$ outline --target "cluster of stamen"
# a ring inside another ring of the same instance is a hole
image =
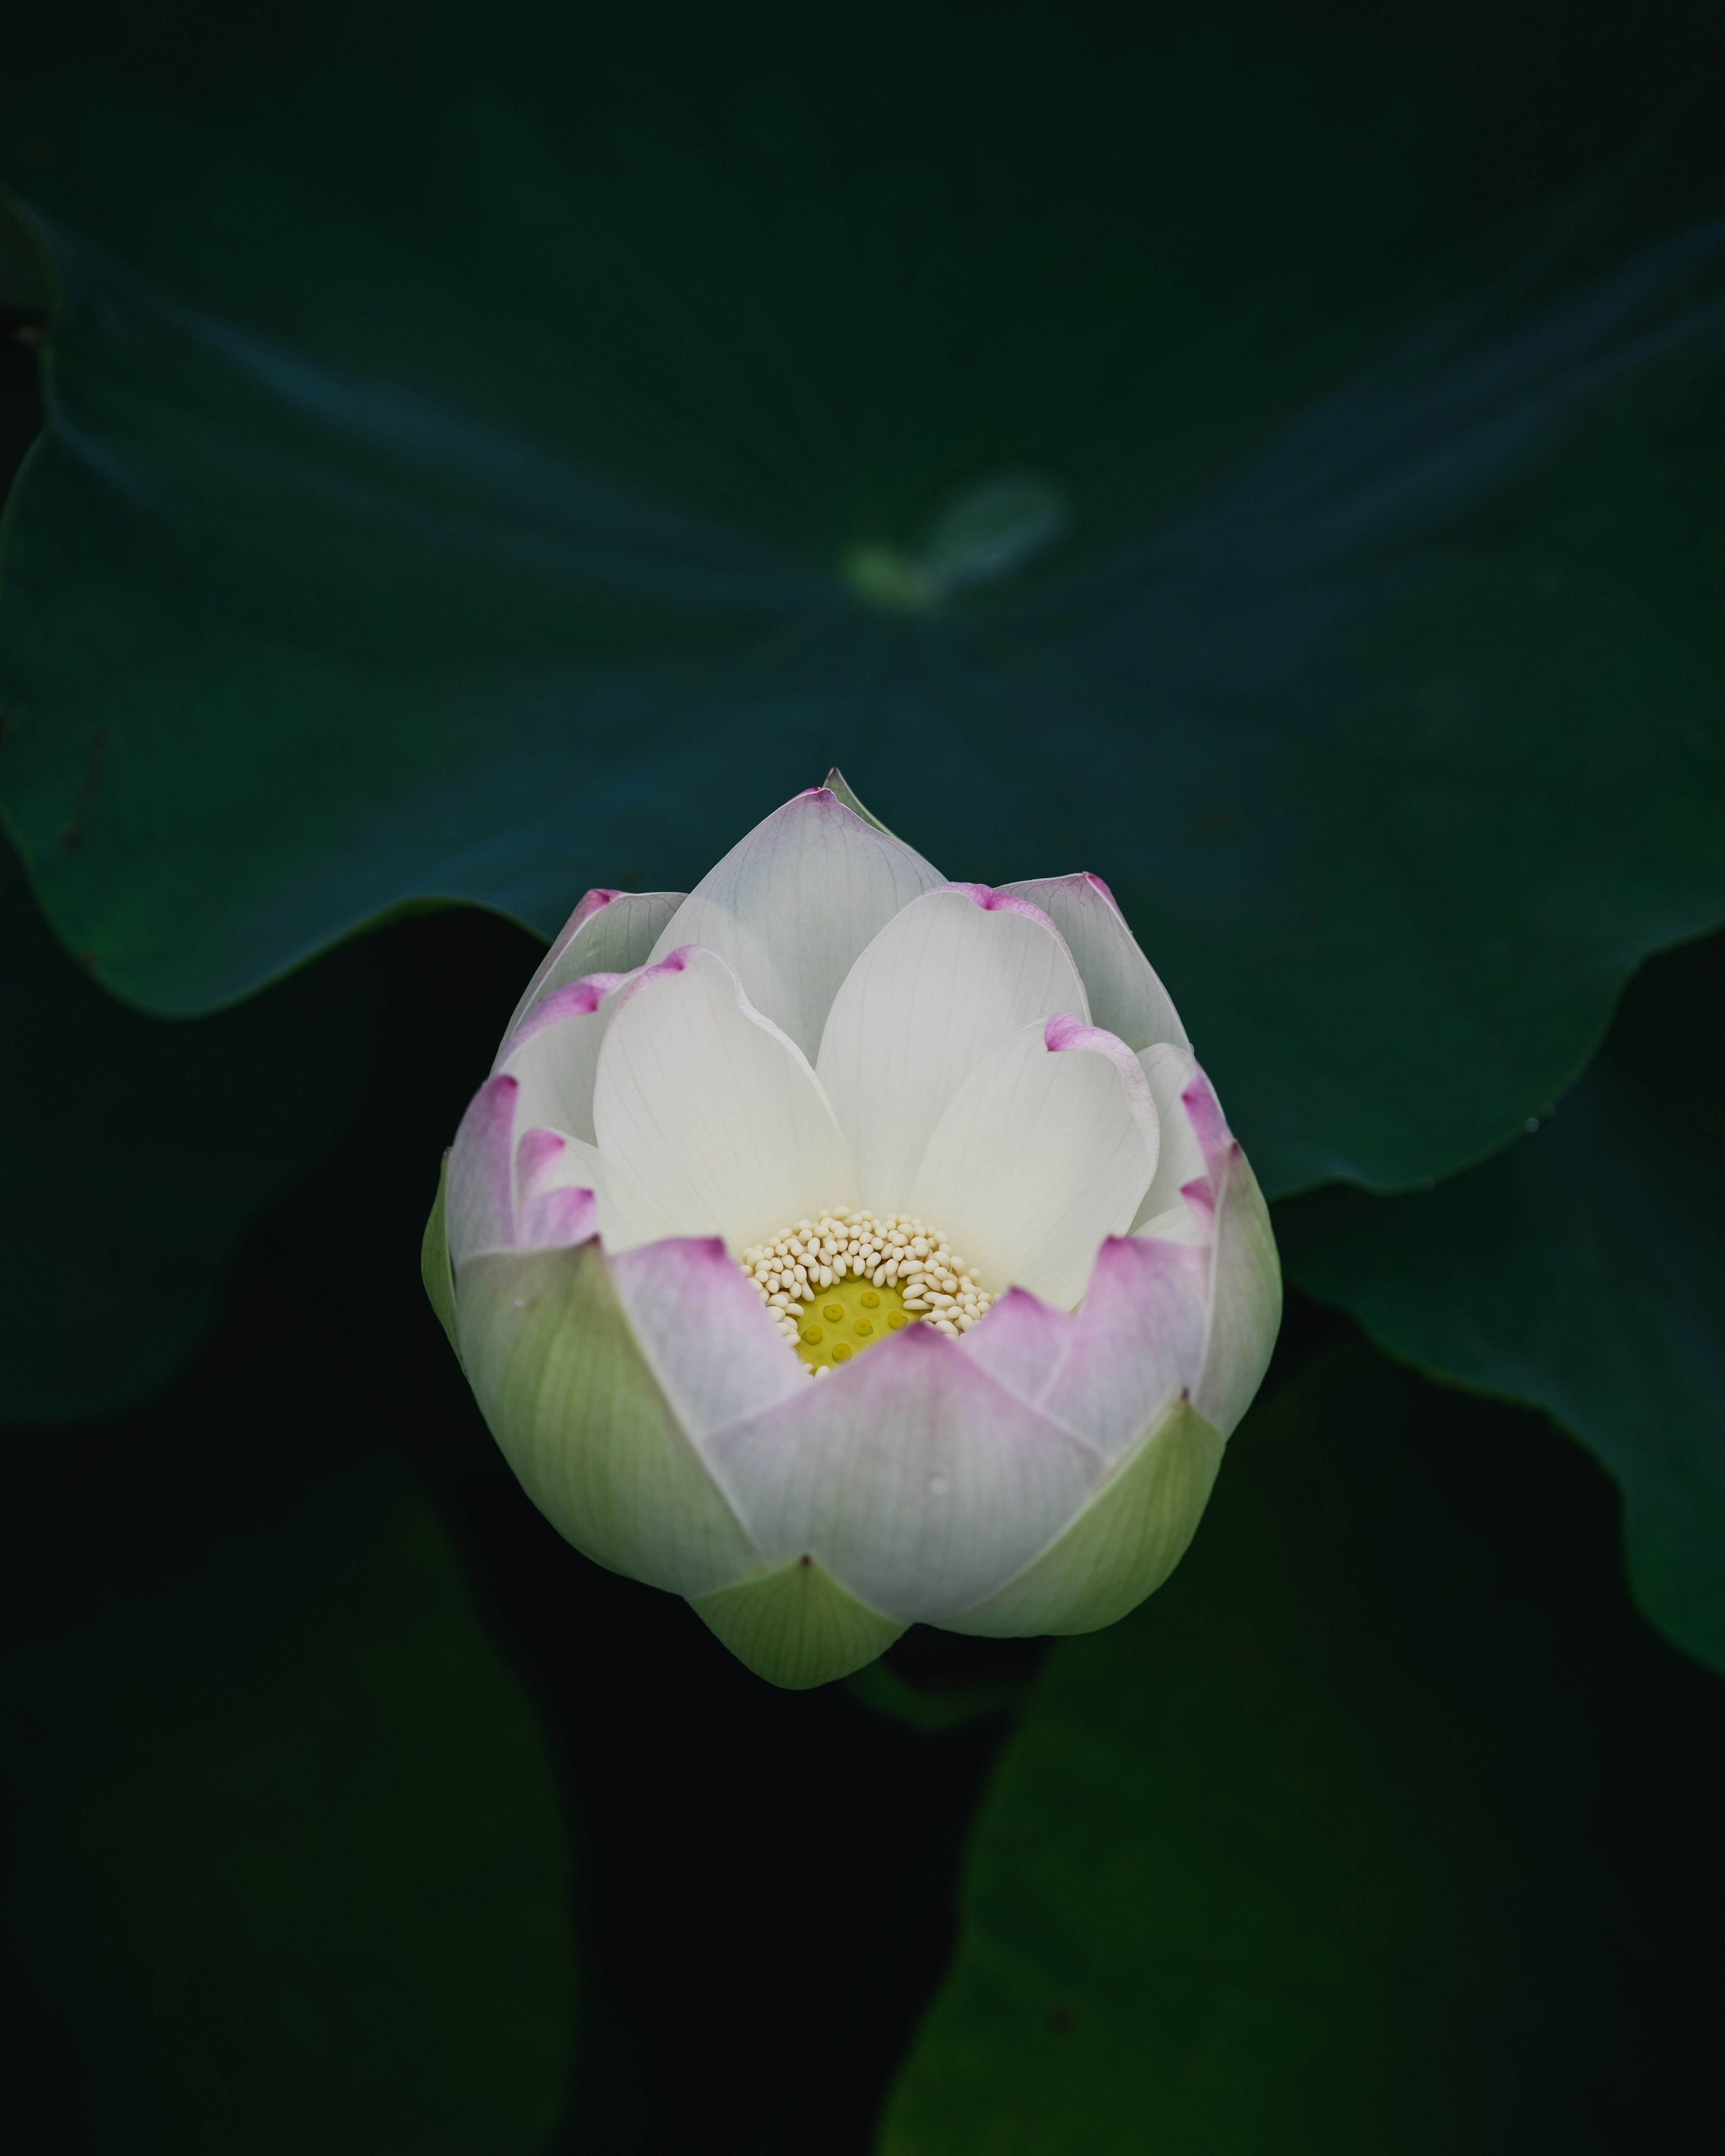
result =
[[[942,1233],[912,1216],[855,1212],[842,1207],[798,1222],[779,1235],[742,1252],[740,1263],[813,1378],[825,1375],[863,1348],[911,1322],[922,1322],[955,1338],[977,1323],[993,1302]]]

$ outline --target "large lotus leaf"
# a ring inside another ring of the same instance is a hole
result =
[[[203,0],[46,18],[9,44],[0,163],[63,290],[46,357],[51,424],[11,506],[0,627],[6,810],[60,932],[122,993],[161,1010],[201,1010],[238,997],[372,915],[427,895],[480,901],[550,931],[588,883],[683,887],[745,826],[837,759],[885,820],[956,873],[999,878],[1088,865],[1110,878],[1157,957],[1271,1189],[1343,1175],[1394,1187],[1481,1157],[1581,1068],[1634,962],[1725,912],[1719,495],[1725,476],[1715,115],[1663,122],[1714,32],[1686,6],[1497,5],[1364,16],[1312,0],[1240,0],[1217,9],[639,5],[314,3],[282,13]]]
[[[1712,1847],[1723,1703],[1712,1681],[1651,1639],[1613,1593],[1609,1512],[1584,1463],[1540,1431],[1558,1471],[1542,1482],[1502,1465],[1521,1412],[1437,1389],[1353,1345],[1294,1380],[1242,1426],[1195,1546],[1169,1586],[1111,1631],[1056,1645],[979,1814],[966,1865],[959,1951],[902,2071],[880,2133],[884,2156],[1398,2156],[1680,2144],[1714,2112],[1705,1969],[1721,1896]]]
[[[377,952],[362,946],[343,951],[242,1009],[190,1024],[143,1015],[119,1006],[56,942],[33,905],[13,851],[0,840],[0,1123],[8,1135],[0,1152],[0,1418],[36,1422],[107,1411],[161,1382],[198,1343],[218,1310],[234,1248],[263,1206],[305,1172],[341,1134],[370,1070]]]
[[[1278,1208],[1276,1226],[1285,1266],[1305,1288],[1349,1310],[1390,1352],[1480,1389],[1543,1408],[1589,1446],[1623,1486],[1630,1577],[1646,1614],[1676,1641],[1725,1670],[1725,1144],[1720,1137],[1719,1073],[1725,1062],[1725,938],[1656,958],[1630,986],[1597,1063],[1532,1132],[1497,1157],[1430,1192],[1385,1199],[1340,1189],[1316,1192]]]
[[[216,1312],[232,1247],[261,1205],[306,1168],[340,1132],[368,1073],[377,952],[353,947],[243,1011],[195,1024],[165,1022],[122,1009],[56,942],[33,906],[15,854],[0,840],[0,1121],[9,1137],[0,1154],[0,1417],[39,1420],[105,1411],[156,1383],[193,1347]],[[0,342],[0,475],[9,475],[40,422],[34,369],[24,343]],[[0,220],[0,304],[8,296],[5,225]]]
[[[7,1725],[8,1949],[23,1976],[3,2105],[15,2148],[259,2156],[539,2156],[562,2106],[573,2025],[567,1858],[558,1794],[532,1705],[479,1620],[449,1539],[410,1476],[382,1454],[340,1371],[280,1327],[229,1341],[210,1368],[144,1417],[18,1462],[12,1478],[0,1697]]]

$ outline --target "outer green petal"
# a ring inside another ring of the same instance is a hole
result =
[[[459,1335],[464,1364],[488,1425],[529,1496],[561,1534],[597,1563],[645,1583],[685,1595],[704,1594],[747,1578],[762,1562],[651,1373],[621,1306],[598,1240],[559,1249],[485,1253],[464,1264],[458,1284]]]
[[[807,1555],[716,1593],[691,1598],[691,1606],[727,1648],[757,1674],[785,1689],[808,1689],[843,1676],[875,1660],[907,1627],[861,1603],[817,1561]]]
[[[1222,1458],[1224,1441],[1213,1424],[1183,1402],[1150,1431],[1057,1537],[1004,1588],[957,1616],[941,1620],[941,1628],[962,1634],[999,1636],[1079,1634],[1102,1629],[1116,1622],[1168,1579],[1190,1543],[1207,1502]]]
[[[445,1213],[449,1152],[446,1148],[440,1166],[437,1192],[422,1240],[421,1259],[422,1280],[433,1307],[453,1348],[459,1358],[454,1277],[449,1254]]]

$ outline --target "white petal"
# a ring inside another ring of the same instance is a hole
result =
[[[1207,1253],[1123,1235],[1106,1240],[1099,1252],[1062,1361],[1039,1404],[1112,1460],[1121,1456],[1199,1384],[1206,1347],[1209,1276]]]
[[[540,963],[506,1029],[506,1040],[534,1006],[555,990],[584,976],[601,973],[626,973],[648,962],[654,943],[683,901],[682,894],[631,892],[601,888],[587,892]]]
[[[1088,1015],[1083,987],[1063,941],[1047,916],[1026,902],[975,886],[951,886],[916,898],[897,914],[861,954],[838,993],[822,1040],[817,1070],[854,1152],[864,1203],[876,1211],[904,1209],[929,1138],[958,1088],[983,1060],[1026,1025],[1064,1012]]]
[[[515,1147],[516,1246],[520,1249],[562,1248],[588,1239],[598,1232],[592,1183],[570,1176],[566,1156],[572,1142],[561,1132],[535,1127],[520,1133]]]
[[[683,1233],[664,1208],[649,1198],[623,1163],[573,1138],[568,1139],[552,1174],[543,1179],[544,1190],[568,1186],[590,1190],[594,1199],[598,1233],[608,1253],[618,1253]]]
[[[623,988],[637,973],[598,973],[562,985],[542,998],[502,1044],[493,1071],[516,1076],[521,1088],[520,1126],[558,1129],[589,1144],[595,1141],[593,1098],[600,1046]]]
[[[1190,1043],[1169,996],[1137,944],[1107,886],[1094,875],[1081,873],[1055,878],[1031,880],[1004,886],[1047,911],[1065,938],[1087,991],[1093,1022],[1118,1035],[1136,1050],[1164,1041],[1189,1050]]]
[[[871,1608],[902,1620],[932,1620],[978,1602],[1016,1574],[1075,1515],[1102,1471],[1099,1455],[993,1381],[952,1342],[920,1326],[869,1350],[845,1370],[805,1389],[803,1397],[717,1434],[700,1446],[754,1541],[770,1561],[810,1555]]]
[[[912,1185],[910,1209],[944,1230],[974,1274],[994,1292],[1020,1286],[1060,1309],[1070,1310],[1082,1296],[1098,1249],[1106,1237],[1126,1230],[1154,1173],[1158,1139],[1154,1105],[1137,1060],[1112,1035],[1058,1018],[1023,1029],[974,1070],[952,1101],[934,1132]]]
[[[809,1379],[751,1282],[716,1239],[677,1238],[628,1250],[610,1259],[612,1281],[644,1357],[684,1429],[696,1438],[809,1390]]]
[[[962,1337],[959,1348],[1019,1398],[1039,1405],[1065,1358],[1075,1321],[1070,1312],[1055,1309],[1023,1288],[1014,1288],[995,1302],[983,1321]]]
[[[814,1074],[799,1050],[749,1004],[730,965],[696,947],[645,970],[621,995],[601,1048],[594,1100],[598,1152],[620,1167],[675,1235],[720,1235],[736,1252],[825,1207],[858,1203],[849,1149]]]
[[[1208,1173],[1204,1151],[1182,1096],[1199,1070],[1190,1052],[1169,1045],[1159,1045],[1141,1052],[1138,1060],[1145,1072],[1157,1107],[1161,1130],[1161,1147],[1154,1178],[1132,1224],[1132,1234],[1197,1246],[1209,1244],[1213,1231],[1209,1212],[1193,1207],[1182,1194],[1188,1186],[1203,1182]]]
[[[937,870],[891,834],[862,819],[823,787],[802,794],[762,822],[704,877],[660,934],[651,955],[655,962],[681,945],[697,943],[718,952],[735,967],[750,1002],[813,1058],[833,998],[860,953],[908,900],[944,882]]]

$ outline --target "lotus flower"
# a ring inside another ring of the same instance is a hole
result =
[[[1079,873],[994,888],[950,881],[866,814],[836,773],[758,825],[686,896],[597,891],[584,897],[533,978],[454,1140],[424,1244],[425,1280],[490,1430],[531,1498],[568,1541],[603,1566],[682,1595],[730,1650],[775,1684],[803,1688],[855,1671],[917,1621],[970,1635],[1086,1632],[1114,1622],[1168,1578],[1197,1527],[1229,1435],[1260,1384],[1280,1319],[1280,1272],[1264,1201],[1168,998],[1101,879]]]

